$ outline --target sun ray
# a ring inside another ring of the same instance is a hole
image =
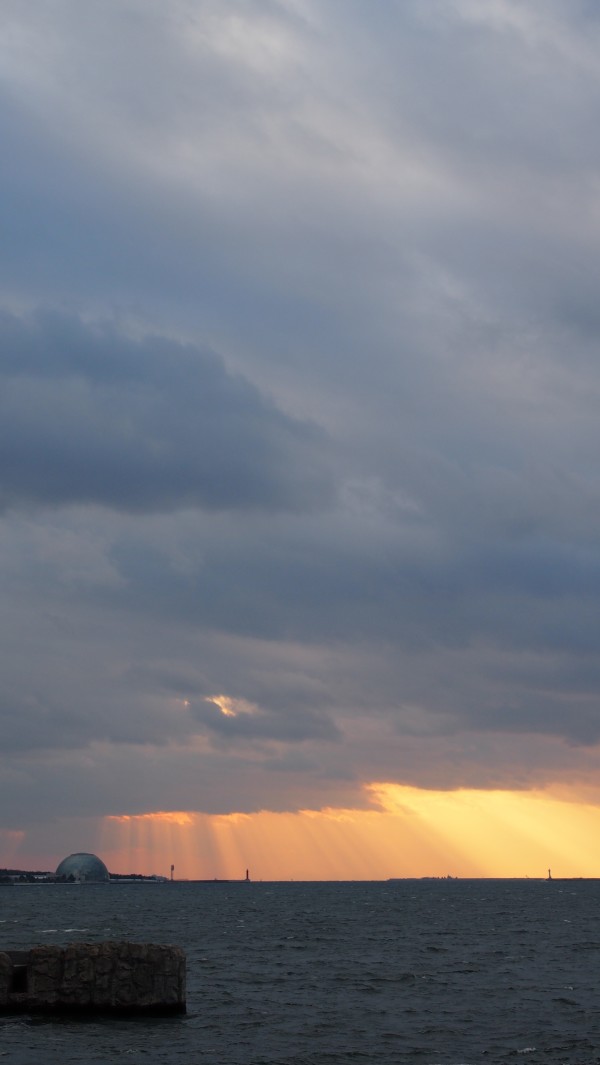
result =
[[[424,790],[387,782],[374,782],[365,789],[372,805],[364,809],[323,809],[280,813],[264,810],[249,814],[210,815],[192,811],[160,811],[108,817],[104,821],[102,840],[110,869],[123,872],[164,873],[174,863],[179,879],[242,879],[248,867],[254,879],[383,879],[410,876],[543,876],[549,867],[562,876],[600,876],[600,858],[590,845],[600,829],[600,808],[591,802],[578,802],[547,792],[465,790],[449,791]]]

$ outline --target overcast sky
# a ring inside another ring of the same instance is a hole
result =
[[[215,813],[369,806],[365,783],[382,780],[431,788],[524,788],[596,778],[600,737],[600,360],[600,8],[585,0],[75,0],[0,0],[0,656],[0,812],[5,831],[55,831],[65,818],[179,809]]]

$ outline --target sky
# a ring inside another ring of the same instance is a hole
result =
[[[600,875],[600,417],[600,139],[600,10],[581,0],[168,0],[0,0],[0,866],[52,869],[70,851],[95,850],[114,872],[169,873],[191,878],[338,879],[434,876]]]

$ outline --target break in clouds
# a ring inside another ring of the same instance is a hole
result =
[[[600,492],[598,478],[600,373],[598,367],[598,18],[588,3],[413,0],[368,9],[352,2],[215,3],[205,0],[87,4],[5,3],[0,51],[0,126],[5,147],[0,189],[7,211],[0,270],[0,616],[2,625],[0,803],[11,830],[39,817],[64,818],[80,794],[82,816],[176,808],[219,812],[366,804],[362,784],[379,779],[432,787],[517,787],[594,778],[600,734],[598,647]]]

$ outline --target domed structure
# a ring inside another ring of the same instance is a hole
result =
[[[107,882],[109,878],[109,873],[104,863],[95,854],[80,852],[70,855],[61,861],[56,870],[56,877],[66,880],[78,882]]]

